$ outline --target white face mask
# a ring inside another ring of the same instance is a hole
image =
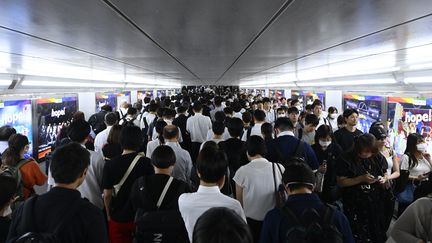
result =
[[[303,109],[303,107],[299,105],[297,106],[296,106],[299,111],[302,111]]]
[[[331,120],[332,119],[336,119],[338,115],[339,114],[333,113],[331,114],[330,115]]]
[[[282,113],[277,115],[278,117],[279,118],[286,117],[285,113]]]
[[[415,145],[417,146],[417,150],[423,153],[427,151],[427,145],[426,143],[423,143]]]
[[[324,148],[328,147],[332,142],[331,141],[327,141],[319,140],[320,147],[321,146]]]

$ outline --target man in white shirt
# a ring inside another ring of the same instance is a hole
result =
[[[193,110],[195,114],[194,116],[188,118],[187,122],[186,127],[187,132],[189,132],[191,139],[192,144],[191,153],[192,161],[195,161],[198,155],[201,144],[206,141],[206,137],[208,130],[212,129],[212,124],[210,118],[206,116],[202,115],[202,104],[198,101],[193,104]]]
[[[264,111],[260,110],[255,110],[253,115],[255,124],[253,124],[255,125],[244,132],[242,137],[242,141],[247,141],[247,140],[250,136],[254,136],[254,135],[262,137],[261,129],[262,123],[263,125],[266,121],[266,115]]]
[[[319,120],[319,122],[317,126],[316,125],[316,129],[320,126],[324,124],[324,125],[328,125],[331,126],[330,122],[328,121],[326,117],[327,117],[327,113],[325,112],[323,112],[323,105],[321,101],[319,100],[315,100],[313,103],[311,109],[312,107],[313,114],[317,116]]]
[[[138,113],[136,108],[130,107],[127,111],[127,116],[119,121],[119,125],[124,125],[122,124],[128,123],[133,124],[135,126],[139,127],[140,125],[140,123],[137,117]]]
[[[280,185],[282,180],[282,175],[284,171],[284,167],[280,164],[270,162],[266,159],[264,157],[266,153],[266,145],[264,139],[258,136],[251,136],[247,143],[247,155],[250,162],[238,169],[233,179],[236,184],[236,198],[242,205],[256,243],[258,241],[261,230],[262,223],[267,212],[274,208],[276,205],[275,190],[274,180],[276,180],[276,185]]]
[[[223,98],[221,96],[217,96],[214,98],[214,102],[215,108],[211,111],[210,112],[211,120],[214,121],[215,121],[215,116],[216,112],[221,111],[225,110],[224,109],[224,106],[222,104]]]
[[[117,123],[117,117],[115,113],[111,112],[110,112],[106,114],[104,120],[107,127],[106,129],[105,129],[101,132],[97,134],[94,142],[95,150],[95,152],[97,152],[103,155],[102,149],[103,147],[107,142],[108,136],[111,129],[113,125]]]
[[[167,124],[168,125],[172,125],[176,115],[176,111],[174,109],[164,108],[163,111],[162,116],[163,122],[164,120]],[[158,135],[156,131],[156,128],[152,128],[154,129],[152,135],[152,140],[156,140],[158,139]],[[181,133],[180,128],[176,128],[179,129],[179,136],[178,140],[180,143],[183,142],[183,138]]]
[[[156,116],[156,112],[158,107],[157,104],[153,103],[148,105],[148,111],[143,113],[142,119],[140,119],[140,128],[143,129],[147,128],[147,130],[150,125],[154,120]]]
[[[246,218],[243,209],[238,201],[222,194],[219,189],[223,187],[225,180],[225,175],[228,164],[224,152],[216,150],[211,147],[206,147],[200,152],[201,159],[197,163],[196,167],[200,178],[200,185],[197,192],[193,193],[187,193],[180,195],[178,203],[180,212],[185,223],[189,238],[192,243],[192,236],[194,227],[197,220],[204,212],[213,207],[225,207],[234,210],[246,223]]]
[[[263,100],[263,109],[265,113],[266,117],[266,119],[265,121],[269,123],[274,123],[275,119],[275,113],[271,106],[271,102],[269,98],[267,97],[266,96]]]
[[[165,140],[165,145],[166,145],[172,148],[175,154],[176,160],[172,173],[173,177],[179,180],[181,180],[190,185],[192,183],[190,182],[192,167],[192,162],[190,154],[186,150],[182,149],[180,145],[178,140],[180,132],[176,125],[166,125],[163,131],[163,136]]]
[[[90,164],[88,168],[86,176],[83,183],[77,188],[83,198],[87,198],[92,204],[103,210],[104,206],[102,195],[103,194],[102,187],[102,178],[104,166],[105,162],[103,158],[99,153],[89,150],[90,156]],[[81,144],[84,147],[91,129],[89,123],[83,120],[77,120],[72,122],[68,129],[68,136],[72,142],[76,142]],[[54,186],[54,181],[50,172],[49,174],[48,183],[50,186]]]
[[[207,134],[207,138],[206,142],[209,141],[213,141],[217,144],[222,141],[226,140],[226,134],[227,132],[229,137],[228,129],[225,127],[224,123],[217,121],[218,122],[214,122],[212,126],[212,130]],[[200,151],[205,143],[205,142],[201,144],[200,149]]]

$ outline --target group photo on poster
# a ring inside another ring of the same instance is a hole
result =
[[[57,137],[63,126],[67,126],[71,123],[73,115],[77,110],[77,97],[64,97],[62,98],[52,98],[40,99],[36,100],[36,115],[38,131],[37,132],[37,157],[39,160],[43,160],[47,154],[51,152],[52,148],[56,141]]]
[[[117,94],[113,93],[97,93],[96,96],[96,112],[97,112],[101,111],[101,107],[105,105],[109,105],[114,108],[115,107],[117,106]]]
[[[388,102],[388,110],[389,134],[391,143],[394,148],[397,155],[402,155],[405,150],[408,135],[412,133],[417,133],[423,136],[428,146],[428,152],[432,152],[432,99],[416,98],[411,98],[389,97]]]
[[[29,151],[26,156],[32,156],[33,147],[32,120],[32,105],[31,100],[10,100],[8,101],[0,101],[0,126],[4,126],[7,125],[15,128],[18,133],[27,136],[28,140],[31,142]]]
[[[138,90],[137,95],[138,100],[142,100],[146,97],[153,98],[153,90],[141,90],[143,91],[139,91]]]
[[[359,117],[357,127],[360,130],[365,133],[368,133],[370,126],[375,122],[380,120],[382,111],[382,105],[385,97],[379,96],[365,96],[354,94],[345,94],[343,100],[344,105],[344,109],[356,109],[359,113]]]

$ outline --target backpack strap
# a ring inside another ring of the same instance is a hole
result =
[[[157,205],[157,209],[159,209],[168,190],[173,180],[173,177],[170,177],[165,186],[159,198],[156,207]]]
[[[332,223],[334,216],[334,209],[330,206],[326,204],[323,205],[322,214],[322,224],[325,225],[332,225]]]
[[[249,127],[247,131],[246,138],[247,141],[249,139],[251,135],[252,127]]]
[[[295,152],[295,154],[293,154],[297,157],[304,157],[304,142],[300,140],[299,139]]]
[[[303,128],[299,128],[298,131],[298,139],[301,140],[303,135]]]
[[[120,190],[122,186],[127,179],[130,174],[137,163],[142,156],[140,153],[138,154],[137,154],[132,162],[128,168],[126,172],[122,178],[119,183],[113,186],[114,190],[114,193],[117,194]]]
[[[286,206],[284,206],[281,210],[283,213],[288,219],[291,225],[299,225],[303,225],[299,218],[295,215],[293,211]],[[291,223],[292,221],[292,224]]]

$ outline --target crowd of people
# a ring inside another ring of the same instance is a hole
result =
[[[326,110],[319,99],[304,108],[297,99],[278,99],[237,92],[215,92],[205,88],[192,91],[184,90],[178,95],[153,99],[147,97],[134,104],[122,104],[119,112],[106,105],[86,121],[82,112],[59,133],[53,153],[49,158],[49,170],[45,174],[33,158],[26,156],[29,148],[29,140],[9,126],[0,127],[1,168],[0,173],[0,242],[24,242],[32,237],[39,239],[55,239],[59,242],[190,242],[194,243],[229,242],[249,243],[310,242],[381,243],[391,238],[397,242],[428,242],[432,239],[431,198],[426,197],[432,192],[429,175],[432,169],[432,161],[423,137],[416,133],[408,135],[406,152],[399,159],[387,142],[387,127],[382,122],[375,122],[366,134],[357,129],[359,114],[355,109],[347,109],[340,113],[334,106]],[[37,195],[33,187],[49,184],[47,193]]]

